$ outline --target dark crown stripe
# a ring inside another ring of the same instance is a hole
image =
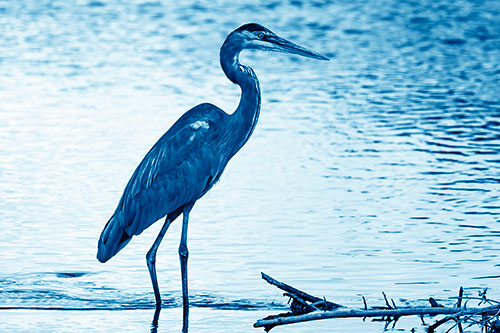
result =
[[[250,32],[257,31],[264,31],[267,29],[262,26],[258,24],[254,23],[248,23],[250,24],[246,24],[238,28],[236,31],[252,31]]]

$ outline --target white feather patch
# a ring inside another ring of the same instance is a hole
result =
[[[191,124],[190,123],[190,128],[197,130],[201,128],[206,129],[210,128],[209,127],[209,125],[207,121],[197,121]]]

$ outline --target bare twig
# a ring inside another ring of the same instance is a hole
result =
[[[463,287],[460,287],[458,298],[457,304],[457,308],[460,308],[461,306],[462,299],[463,295]]]

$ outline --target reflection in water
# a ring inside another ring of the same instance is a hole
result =
[[[151,325],[151,333],[156,333],[158,329],[159,316],[161,311],[161,306],[157,306],[154,313],[153,319]],[[187,327],[186,330],[187,332]],[[184,323],[184,320],[183,321]]]

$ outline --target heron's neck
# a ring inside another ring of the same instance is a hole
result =
[[[239,85],[242,92],[239,104],[236,110],[231,116],[231,126],[233,131],[234,145],[236,148],[235,153],[244,145],[251,135],[258,120],[260,109],[261,98],[260,91],[259,82],[254,72],[250,67],[244,66],[239,63],[238,56],[241,49],[228,45],[225,42],[221,49],[221,65],[226,76],[234,83]]]

